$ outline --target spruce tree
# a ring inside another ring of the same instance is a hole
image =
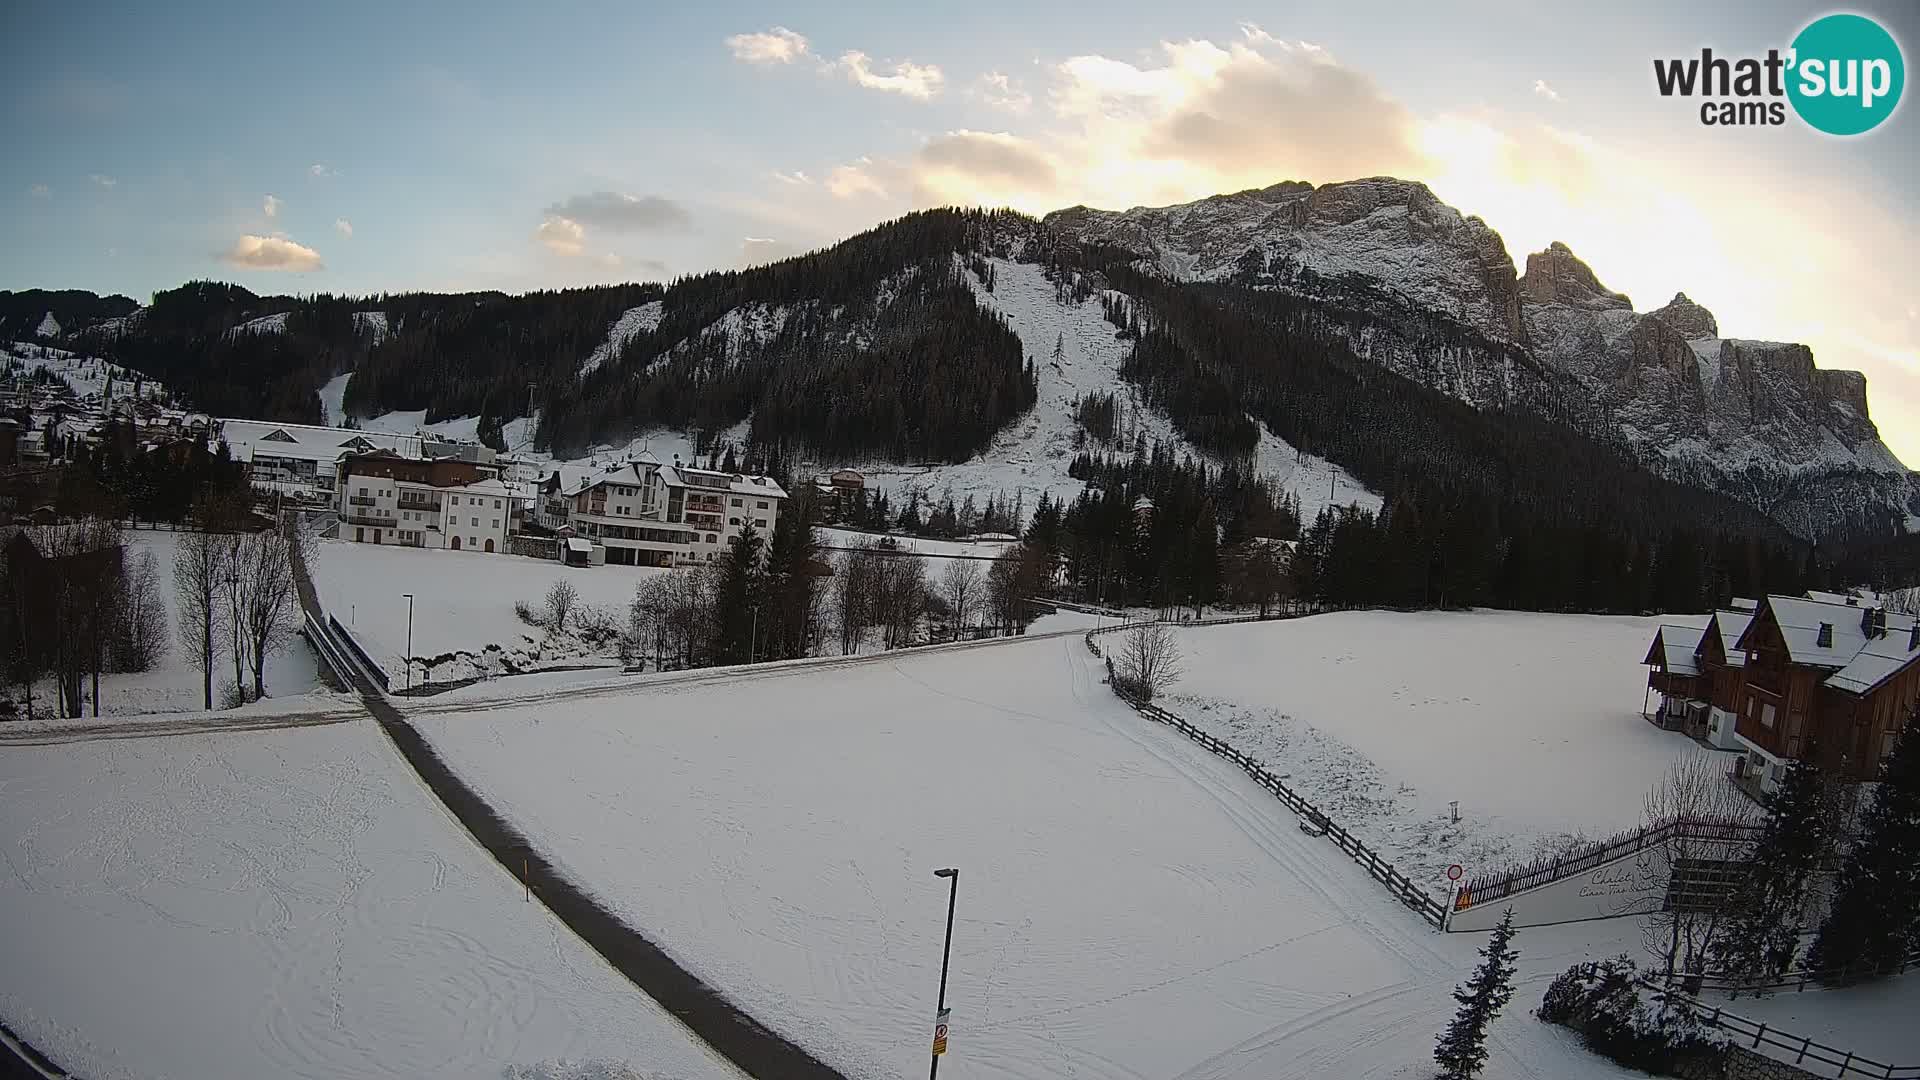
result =
[[[1513,911],[1509,907],[1480,955],[1484,958],[1468,982],[1453,993],[1460,1007],[1452,1023],[1439,1037],[1434,1056],[1447,1080],[1467,1080],[1477,1074],[1487,1059],[1486,1039],[1488,1028],[1514,994],[1513,980],[1518,952],[1508,947],[1515,933],[1512,923]]]
[[[753,658],[753,646],[761,613],[757,610],[760,599],[760,558],[763,542],[756,529],[749,523],[733,538],[719,565],[719,581],[714,593],[715,663],[722,664],[746,663]]]
[[[1813,944],[1808,961],[1822,982],[1837,986],[1897,973],[1907,956],[1920,942],[1920,703],[1916,703],[1882,768],[1870,808],[1862,816],[1859,831],[1841,870],[1833,905]]]
[[[1804,757],[1793,764],[1782,784],[1764,800],[1767,817],[1735,892],[1737,905],[1724,932],[1708,948],[1723,975],[1741,982],[1758,982],[1784,974],[1793,961],[1808,917],[1809,886],[1823,859],[1833,850],[1836,838],[1832,789],[1817,764],[1817,750],[1810,745]]]

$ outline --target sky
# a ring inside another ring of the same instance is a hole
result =
[[[1699,54],[1760,56],[1833,7],[1784,3],[1620,4],[1549,10],[1530,3],[1335,3],[880,4],[412,3],[103,5],[14,0],[1,10],[0,288],[80,288],[146,297],[191,278],[235,281],[261,293],[550,288],[649,279],[760,262],[826,244],[917,207],[978,203],[1041,212],[1072,205],[1159,205],[1296,178],[1321,183],[1385,173],[1417,180],[1500,232],[1515,263],[1559,239],[1645,311],[1683,291],[1716,314],[1723,336],[1806,342],[1822,367],[1863,370],[1882,437],[1909,465],[1920,465],[1920,304],[1911,291],[1920,223],[1920,118],[1911,102],[1867,136],[1831,138],[1803,126],[1703,127],[1696,103],[1657,94],[1651,61]],[[1920,5],[1897,1],[1846,6],[1879,20],[1913,56]]]

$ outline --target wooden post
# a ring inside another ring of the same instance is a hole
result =
[[[530,876],[528,860],[523,858],[523,885],[525,889],[525,901],[530,903],[531,897]]]
[[[1763,1022],[1755,1033],[1753,1047],[1758,1048],[1767,1029],[1768,1025]]]

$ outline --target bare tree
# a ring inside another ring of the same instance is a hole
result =
[[[1665,776],[1646,794],[1645,813],[1649,827],[1674,826],[1666,846],[1669,871],[1666,899],[1642,925],[1647,950],[1659,957],[1668,976],[1682,975],[1696,981],[1705,971],[1710,949],[1736,908],[1731,887],[1743,848],[1739,827],[1756,823],[1758,815],[1753,802],[1733,784],[1715,755],[1695,751],[1673,762]]]
[[[218,655],[217,644],[223,629],[222,583],[227,574],[225,537],[197,531],[180,534],[173,569],[178,619],[178,631],[184,655],[202,671],[204,708],[213,709],[213,669]]]
[[[869,624],[880,557],[863,543],[855,543],[841,561],[834,586],[834,607],[843,656],[855,653],[864,640],[866,628]]]
[[[1141,623],[1125,633],[1119,652],[1118,672],[1123,681],[1122,689],[1144,700],[1151,700],[1181,677],[1181,655],[1172,629],[1160,622]]]
[[[982,575],[977,563],[967,559],[956,559],[948,564],[940,579],[941,595],[949,606],[956,636],[968,626],[969,617],[982,589]]]
[[[124,589],[123,552],[119,530],[112,522],[92,518],[37,530],[30,536],[43,559],[35,572],[44,576],[43,595],[50,599],[48,625],[43,628],[51,640],[50,652],[61,716],[82,716],[87,678],[91,674],[94,715],[99,711],[99,674],[107,662],[109,645],[119,620]]]
[[[231,578],[240,583],[239,635],[252,681],[252,697],[257,700],[265,695],[264,666],[267,658],[289,647],[298,623],[298,599],[293,580],[290,539],[278,531],[247,533],[237,549],[237,558],[231,570]]]
[[[567,621],[579,602],[577,589],[569,581],[563,579],[554,581],[545,598],[545,611],[547,628],[555,633],[564,631]]]
[[[885,557],[878,560],[872,591],[872,615],[882,631],[884,649],[896,649],[912,644],[926,610],[929,588],[921,559],[906,557]]]
[[[113,658],[115,669],[124,672],[145,672],[157,665],[166,653],[168,628],[164,602],[160,593],[160,575],[155,554],[147,549],[133,563],[127,574],[127,583]]]
[[[1885,595],[1885,607],[1891,613],[1920,616],[1920,585],[1889,590]]]

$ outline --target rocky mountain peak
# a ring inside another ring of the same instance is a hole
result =
[[[1651,317],[1661,322],[1688,340],[1710,339],[1719,337],[1717,321],[1710,311],[1694,302],[1683,292],[1678,292],[1667,305],[1650,313]]]
[[[1606,289],[1597,279],[1593,271],[1562,242],[1554,240],[1546,250],[1528,256],[1524,274],[1520,280],[1521,293],[1528,303],[1541,305],[1560,304],[1589,311],[1632,310],[1632,303],[1626,295]]]

